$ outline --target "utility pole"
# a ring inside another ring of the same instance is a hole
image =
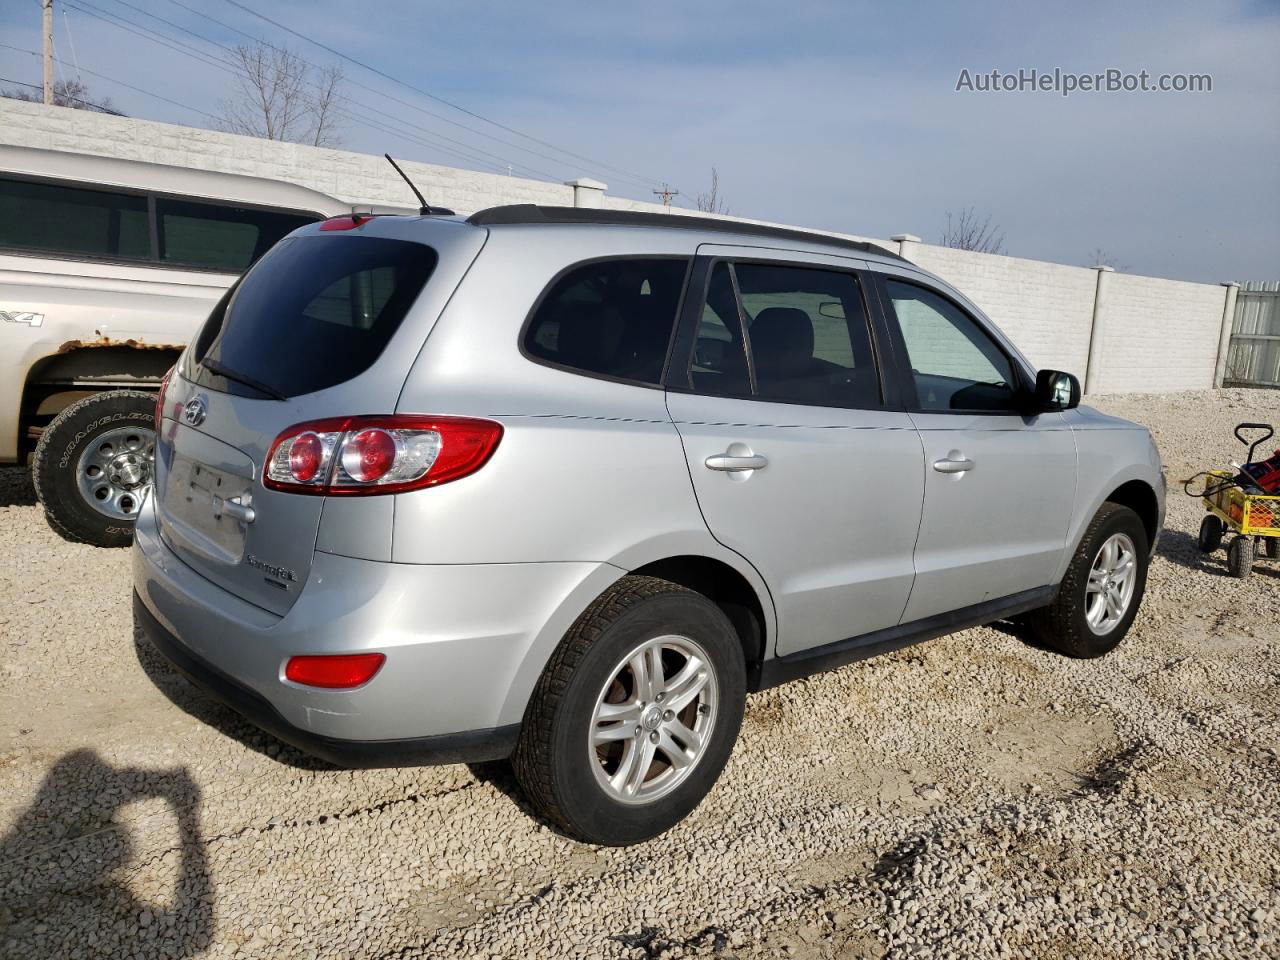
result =
[[[53,0],[42,0],[43,20],[43,101],[46,106],[54,104],[53,35]]]
[[[651,192],[660,197],[664,206],[670,208],[672,197],[679,195],[679,191],[671,189],[668,184],[664,182],[661,189],[656,189]]]

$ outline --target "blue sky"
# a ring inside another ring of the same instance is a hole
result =
[[[884,237],[904,231],[938,242],[949,211],[971,206],[1000,225],[1009,254],[1085,265],[1098,246],[1136,273],[1208,281],[1280,278],[1280,4],[1259,2],[1091,4],[772,2],[543,3],[260,0],[254,7],[277,21],[449,101],[556,146],[555,150],[518,138],[348,64],[349,95],[416,125],[494,154],[485,161],[563,179],[586,174],[607,181],[611,192],[650,200],[653,183],[666,180],[690,199],[706,187],[713,164],[734,214]],[[217,113],[233,82],[226,73],[89,15],[110,12],[215,54],[217,50],[150,17],[159,16],[226,45],[245,38],[166,0],[68,0],[57,16],[57,51],[70,75],[78,65],[186,105],[180,108],[83,72],[90,88],[133,116],[208,127]],[[1212,93],[973,93],[954,90],[960,73],[1056,68],[1082,74],[1107,69],[1212,75]],[[220,0],[182,0],[187,6],[325,65],[336,58]],[[475,166],[428,145],[347,123],[344,147],[460,166]],[[0,10],[0,44],[39,50],[39,0],[6,0]],[[36,83],[38,60],[0,46],[0,77]],[[464,125],[455,126],[385,98],[390,95]],[[541,157],[464,128],[523,145]]]

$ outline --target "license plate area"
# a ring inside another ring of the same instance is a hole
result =
[[[246,524],[226,511],[226,501],[236,501],[244,505],[251,504],[252,480],[175,453],[165,483],[162,514],[180,536],[195,548],[215,559],[230,564],[238,564],[244,556],[246,536]]]

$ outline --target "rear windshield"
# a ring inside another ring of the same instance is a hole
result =
[[[377,360],[427,281],[438,260],[434,250],[422,244],[385,238],[308,236],[285,239],[268,252],[219,303],[194,344],[196,362],[208,361],[225,376],[200,368],[199,381],[234,394],[254,396],[277,394],[287,398],[331,387],[360,375]]]

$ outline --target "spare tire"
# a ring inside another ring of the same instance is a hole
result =
[[[44,431],[35,450],[32,475],[36,493],[51,527],[65,539],[105,547],[123,547],[131,544],[135,521],[143,501],[152,486],[155,442],[154,421],[155,395],[135,390],[112,390],[88,396],[63,410]]]

